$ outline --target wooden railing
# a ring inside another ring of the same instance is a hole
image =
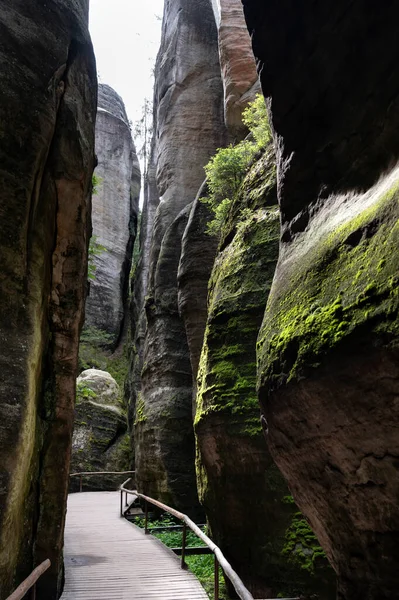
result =
[[[84,472],[72,473],[68,476],[71,477],[79,477],[80,479],[79,490],[81,493],[83,490],[83,476],[104,475],[125,475],[129,474],[130,475],[135,474],[135,471],[124,471],[116,472],[110,471],[106,471],[104,472]],[[128,481],[130,481],[130,477]]]
[[[253,596],[245,586],[238,574],[234,570],[229,563],[218,546],[186,515],[152,498],[140,493],[136,490],[130,490],[125,488],[132,478],[128,478],[120,487],[120,510],[121,516],[124,516],[123,505],[123,495],[125,492],[125,503],[127,506],[127,495],[133,495],[144,500],[145,520],[145,533],[149,535],[148,522],[148,504],[151,504],[174,516],[183,522],[181,564],[181,569],[186,569],[185,556],[187,527],[199,537],[214,554],[214,596],[215,600],[219,600],[219,566],[221,567],[225,575],[231,582],[240,600],[254,600]],[[279,600],[301,600],[298,598],[286,599]]]
[[[33,571],[18,587],[6,600],[22,600],[28,591],[32,589],[32,600],[34,600],[36,596],[36,582],[40,577],[51,565],[50,559],[47,559],[38,566]]]

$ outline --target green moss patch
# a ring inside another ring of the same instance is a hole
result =
[[[284,290],[271,299],[258,342],[258,354],[260,362],[260,383],[272,389],[287,381],[307,376],[309,369],[316,368],[332,349],[339,348],[344,340],[361,339],[366,333],[368,340],[373,336],[385,344],[396,344],[398,336],[398,280],[398,255],[399,239],[398,212],[399,189],[396,184],[369,208],[356,217],[335,229],[327,238],[317,241],[286,278]]]

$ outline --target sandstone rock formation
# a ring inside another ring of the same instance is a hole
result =
[[[0,598],[4,599],[35,565],[49,557],[53,565],[38,584],[38,596],[52,600],[58,597],[61,584],[63,534],[74,406],[79,332],[82,321],[86,282],[88,233],[90,225],[90,200],[91,178],[94,165],[94,126],[96,106],[96,69],[87,26],[88,0],[76,0],[72,3],[60,0],[50,6],[40,1],[4,0],[0,13],[0,85],[1,89],[0,112],[0,256],[1,270],[0,293],[0,362],[1,366],[0,437]]]
[[[109,373],[94,368],[81,372],[77,380],[77,399],[75,411],[75,421],[72,445],[71,472],[104,471],[122,471],[130,469],[130,440],[127,430],[127,420],[121,404],[121,392],[117,383]],[[113,490],[120,482],[120,477],[115,477],[111,475],[103,476],[92,476],[84,477],[84,490]],[[76,477],[71,479],[71,491],[77,491],[79,487],[79,481]]]
[[[302,536],[291,529],[297,509],[291,500],[287,486],[269,454],[263,438],[256,389],[256,341],[277,261],[280,228],[278,211],[274,151],[269,147],[248,174],[225,227],[221,247],[214,265],[209,285],[208,317],[198,376],[197,408],[195,425],[199,454],[197,470],[200,499],[206,511],[213,538],[256,598],[298,595],[306,591],[323,591],[323,598],[334,597],[334,587],[329,576],[326,559],[320,559],[321,552],[316,540],[304,549]],[[297,552],[289,556],[288,541],[291,534],[296,536],[294,547]],[[311,530],[303,523],[309,536]]]
[[[398,415],[395,398],[399,395],[398,358],[398,196],[399,172],[395,166],[399,153],[396,133],[399,117],[399,81],[396,76],[398,53],[396,25],[399,8],[393,1],[378,7],[362,1],[351,3],[327,1],[321,11],[307,3],[243,1],[265,92],[269,103],[278,146],[279,197],[283,228],[280,257],[259,340],[259,374],[260,398],[269,429],[268,442],[274,458],[288,481],[296,502],[308,517],[338,576],[338,599],[383,600],[397,598],[399,580],[396,557],[399,542],[398,473]]]
[[[212,210],[202,200],[208,194],[208,187],[204,182],[192,206],[188,222],[182,240],[182,248],[177,278],[179,312],[184,322],[191,362],[193,391],[193,415],[195,415],[195,408],[197,390],[196,382],[208,311],[207,307],[208,285],[219,242],[219,236],[209,234],[206,227],[213,216]]]
[[[109,334],[110,344],[114,347],[118,341],[125,316],[132,251],[136,232],[140,186],[140,169],[123,101],[117,93],[108,85],[100,84],[96,125],[96,141],[95,145],[98,163],[95,173],[98,179],[97,193],[93,195],[93,206],[92,215],[94,241],[105,249],[93,258],[95,268],[95,278],[90,283],[90,291],[86,306],[86,325],[103,331]]]
[[[204,177],[203,168],[218,147],[222,146],[225,140],[225,132],[223,114],[223,91],[220,76],[217,33],[212,10],[209,0],[176,0],[165,4],[161,44],[155,70],[155,85],[154,102],[156,114],[156,145],[157,185],[161,201],[155,218],[150,261],[151,265],[150,282],[152,286],[159,251],[165,231],[183,208],[194,200]]]
[[[151,246],[148,260],[148,277],[144,287],[142,281],[138,285],[145,291],[146,323],[141,319],[135,336],[139,338],[138,359],[135,368],[136,375],[142,368],[140,397],[136,398],[136,460],[137,480],[142,489],[189,512],[198,507],[194,468],[194,440],[192,416],[192,377],[185,328],[178,311],[177,276],[181,247],[181,240],[189,212],[180,213],[193,201],[204,178],[203,168],[217,148],[225,143],[226,135],[223,114],[223,94],[218,53],[217,33],[210,0],[178,0],[165,4],[161,47],[156,64],[154,104],[155,120],[155,133],[154,164],[156,168],[156,192],[150,192],[153,198],[160,197],[160,202],[154,219],[149,213],[155,205],[150,202],[143,215],[147,226],[151,223]],[[147,267],[143,265],[141,278]],[[136,306],[136,313],[140,315],[140,308]],[[139,357],[144,347],[144,357]]]
[[[138,488],[150,495],[191,514],[198,510],[198,503],[195,479],[195,459],[192,411],[192,374],[184,324],[178,313],[177,274],[181,250],[181,239],[185,229],[191,208],[189,204],[178,216],[166,232],[162,244],[155,276],[154,296],[146,299],[147,329],[144,350],[144,364],[141,377],[141,391],[136,406],[135,436],[136,454],[136,480]]]
[[[249,101],[253,100],[255,96],[260,90],[260,86],[258,78],[249,35],[246,27],[241,0],[213,0],[214,13],[218,27],[220,63],[224,90],[224,101],[225,121],[232,138],[242,138],[245,133],[245,128],[242,123],[241,116]]]

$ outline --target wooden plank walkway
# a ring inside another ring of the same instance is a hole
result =
[[[120,497],[118,492],[84,492],[69,495],[64,548],[66,575],[65,587],[61,599],[68,600],[210,600],[194,575],[190,572],[181,569],[178,558],[157,540],[119,516]]]

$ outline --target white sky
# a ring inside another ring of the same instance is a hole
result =
[[[163,0],[90,0],[90,30],[97,62],[97,69],[100,82],[110,85],[124,100],[129,119],[135,122],[140,118],[145,97],[152,100],[152,90],[153,84],[152,71],[160,42],[161,24],[163,9]]]

